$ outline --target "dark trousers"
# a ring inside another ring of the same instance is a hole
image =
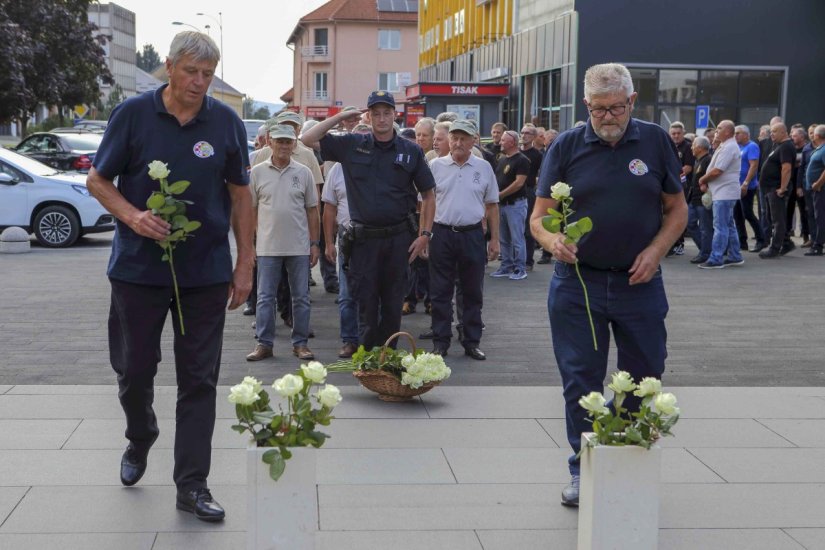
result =
[[[321,252],[319,260],[321,274],[322,276],[324,287],[328,291],[335,288],[339,285],[337,271],[337,265],[329,261],[323,251],[325,251],[325,238],[323,228],[320,232],[320,242],[319,249]],[[323,220],[324,203],[320,200],[320,219]],[[318,197],[320,197],[320,185]]]
[[[536,242],[533,237],[530,227],[530,217],[534,208],[536,200],[536,189],[533,185],[529,187],[525,187],[528,204],[527,216],[525,219],[525,237],[526,259],[525,266],[534,266],[534,254],[536,246]]]
[[[126,417],[126,438],[140,451],[147,451],[159,432],[153,406],[154,395],[153,382],[161,357],[160,340],[167,314],[171,311],[174,334],[174,351],[178,390],[177,395],[173,478],[178,489],[185,490],[206,487],[211,463],[211,441],[215,422],[216,390],[220,367],[228,284],[179,289],[186,334],[181,336],[173,288],[147,286],[111,280],[112,289],[109,322],[110,361],[118,377],[119,398]]]
[[[783,245],[791,241],[786,226],[786,218],[787,197],[778,197],[776,188],[765,192],[765,196],[770,212],[772,227],[770,234],[770,247],[776,251],[780,251]]]
[[[388,337],[400,329],[402,301],[407,289],[407,270],[409,254],[408,250],[413,240],[413,235],[407,230],[392,236],[381,238],[365,238],[357,241],[353,244],[348,273],[351,293],[358,307],[359,331],[359,341],[368,349],[383,345]]]
[[[427,260],[422,258],[416,258],[408,269],[409,280],[408,291],[403,300],[409,303],[413,306],[417,305],[418,301],[422,301],[426,306],[430,304],[429,281],[429,264]]]
[[[821,242],[822,238],[817,222],[816,206],[814,197],[817,193],[809,189],[804,191],[805,198],[806,214],[809,231],[809,236],[812,244],[814,243]]]
[[[818,191],[810,191],[813,198],[814,210],[817,230],[816,233],[816,246],[822,248],[825,243],[825,189]]]
[[[577,400],[593,391],[603,392],[603,383],[607,369],[610,333],[611,328],[617,348],[618,369],[629,372],[636,382],[645,377],[661,378],[667,353],[665,318],[669,308],[660,271],[648,283],[629,286],[629,273],[582,269],[582,276],[586,284],[598,343],[598,352],[594,348],[582,288],[573,265],[556,262],[548,296],[548,307],[554,353],[562,379],[565,403],[567,436],[574,453],[568,461],[571,475],[579,475],[579,464],[575,457],[580,449],[581,433],[592,430],[592,424]],[[623,405],[632,411],[640,407],[640,399],[630,394]]]
[[[753,205],[756,194],[756,189],[752,190],[748,190],[744,197],[737,203],[734,209],[734,217],[740,242],[745,249],[748,240],[746,226],[746,222],[750,225],[757,243],[764,243],[764,236],[762,232],[762,227],[759,220],[754,211]]]
[[[810,235],[804,197],[797,196],[796,192],[796,188],[790,188],[786,194],[787,212],[786,230],[789,236],[793,234],[794,230],[794,211],[798,208],[801,230],[801,235],[806,241]]]
[[[466,347],[477,347],[480,341],[482,331],[481,312],[483,301],[482,283],[485,266],[485,243],[484,234],[481,228],[460,232],[455,232],[444,226],[434,224],[433,239],[430,245],[430,288],[432,300],[432,314],[433,342],[439,347],[448,348],[452,335],[452,300],[457,281],[461,291],[461,303],[456,305],[461,309],[461,320],[463,328],[463,339],[462,344]]]

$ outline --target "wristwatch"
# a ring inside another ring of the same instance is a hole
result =
[[[320,248],[320,240],[311,240],[310,243],[311,246],[316,246]]]
[[[425,236],[428,237],[429,240],[432,240],[433,236],[433,235],[431,231],[423,230],[421,232],[421,236]]]

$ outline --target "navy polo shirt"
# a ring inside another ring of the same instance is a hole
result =
[[[102,177],[112,180],[117,176],[119,192],[135,207],[145,211],[147,199],[153,191],[159,190],[159,182],[148,177],[148,164],[156,159],[165,162],[170,171],[169,184],[183,179],[190,181],[192,185],[178,198],[191,201],[186,213],[190,220],[200,221],[202,225],[191,237],[177,245],[174,252],[174,263],[179,287],[195,287],[230,282],[232,277],[232,263],[228,238],[230,223],[231,201],[226,184],[247,185],[249,164],[245,129],[239,117],[226,105],[210,97],[205,97],[201,110],[194,119],[182,126],[165,108],[162,98],[164,87],[128,99],[114,110],[93,164]],[[169,263],[161,261],[162,250],[154,240],[139,235],[118,219],[107,275],[113,279],[143,285],[172,286],[172,279]]]
[[[377,142],[372,134],[355,134],[335,135],[327,134],[320,141],[323,160],[340,162],[343,170],[350,216],[354,222],[369,226],[384,227],[395,225],[404,221],[409,213],[415,211],[418,194],[435,188],[435,182],[423,152],[419,146],[396,135],[392,141],[385,143]]]
[[[668,134],[659,126],[631,118],[624,136],[615,148],[600,140],[594,131],[589,120],[586,125],[563,132],[547,151],[540,173],[537,196],[547,198],[551,196],[551,186],[560,181],[572,186],[572,208],[575,212],[571,221],[588,215],[593,223],[593,230],[582,238],[578,244],[578,257],[581,263],[599,269],[629,269],[640,252],[649,245],[660,229],[662,222],[662,207],[661,194],[683,194],[680,178],[681,166],[673,143]]]

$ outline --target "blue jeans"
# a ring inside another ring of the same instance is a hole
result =
[[[690,204],[688,212],[688,222],[686,231],[693,240],[699,250],[699,256],[705,260],[710,256],[712,243],[713,231],[712,223],[713,219],[711,210],[706,209],[703,205],[694,205]]]
[[[500,205],[500,246],[502,259],[500,269],[512,271],[517,270],[525,271],[526,257],[526,246],[524,230],[524,226],[527,215],[527,198],[517,199],[513,205]]]
[[[277,290],[281,278],[282,266],[286,267],[292,303],[293,317],[292,342],[293,346],[306,346],[308,338],[310,315],[310,305],[308,285],[309,275],[309,255],[298,256],[258,256],[257,262],[258,270],[258,299],[256,309],[256,334],[259,343],[272,348],[275,336],[275,314]]]
[[[358,344],[358,330],[357,307],[349,289],[349,285],[347,273],[343,269],[343,260],[339,248],[337,261],[338,265],[338,277],[339,285],[338,302],[340,322],[340,336],[343,343],[347,343]],[[339,233],[339,244],[340,242],[340,231]]]
[[[712,209],[713,211],[713,233],[711,253],[707,263],[720,264],[724,262],[725,257],[732,261],[741,261],[742,259],[740,248],[740,243],[734,219],[734,210],[737,200],[714,200]]]
[[[580,398],[593,391],[603,392],[603,383],[607,369],[610,334],[611,328],[617,348],[618,369],[628,371],[636,382],[645,377],[661,378],[667,353],[665,318],[669,309],[660,269],[648,283],[630,286],[628,272],[602,271],[581,267],[582,275],[587,287],[599,351],[594,349],[582,288],[573,265],[556,262],[548,296],[548,309],[554,353],[562,379],[565,402],[567,437],[574,454],[568,459],[571,475],[579,475],[579,463],[575,456],[579,451],[581,434],[592,430],[592,422],[578,403]],[[625,405],[630,411],[638,410],[641,399],[631,395],[625,400]]]

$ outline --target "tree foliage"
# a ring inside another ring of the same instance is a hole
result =
[[[267,120],[272,116],[268,108],[263,106],[255,108],[255,100],[251,97],[247,96],[243,102],[243,118],[248,119],[252,119]]]
[[[98,26],[88,21],[87,10],[90,0],[3,0],[0,4],[0,122],[20,120],[24,128],[29,115],[41,104],[59,107],[85,103],[97,104],[100,82],[110,84],[114,82],[105,60],[103,46],[107,37],[97,35]]]
[[[142,49],[142,51],[137,51],[136,56],[136,66],[145,72],[150,73],[161,64],[161,60],[160,56],[152,44],[145,44]]]

